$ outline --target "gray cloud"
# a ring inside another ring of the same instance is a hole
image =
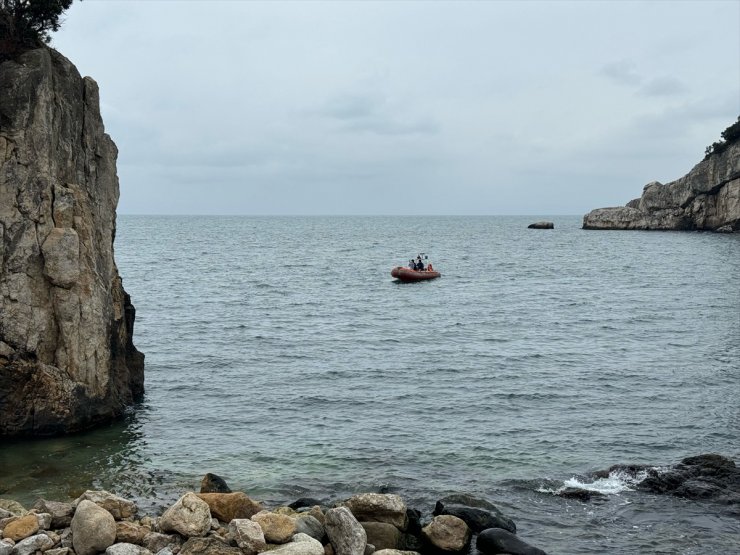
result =
[[[92,0],[73,4],[54,44],[86,74],[98,80],[106,129],[118,146],[122,213],[539,213],[581,213],[598,206],[631,199],[652,179],[668,180],[698,162],[705,149],[740,113],[739,3],[726,2],[680,3],[458,2],[398,3],[144,2]]]

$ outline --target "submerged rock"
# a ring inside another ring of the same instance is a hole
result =
[[[223,478],[215,474],[208,473],[202,478],[201,484],[200,493],[233,493]]]
[[[637,485],[639,489],[657,493],[664,493],[691,499],[707,499],[729,504],[735,504],[740,503],[740,470],[732,460],[717,454],[706,454],[683,459],[680,463],[672,467],[660,469],[656,468],[647,469],[648,476]]]
[[[135,310],[123,287],[113,256],[119,186],[116,171],[117,147],[106,133],[100,116],[98,86],[90,77],[82,78],[72,63],[56,51],[44,46],[0,63],[0,281],[0,436],[49,435],[78,431],[121,416],[126,408],[142,398],[144,390],[144,358],[132,343]]]
[[[523,541],[517,536],[505,530],[496,528],[491,528],[480,533],[477,538],[476,545],[477,549],[485,555],[507,554],[512,555],[546,555],[546,552],[538,548],[532,546]]]
[[[554,224],[553,222],[545,221],[538,221],[540,222],[533,223],[529,225],[528,226],[529,229],[554,229]]]

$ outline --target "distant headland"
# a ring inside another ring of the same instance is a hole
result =
[[[706,148],[706,156],[686,175],[675,181],[665,184],[655,181],[645,185],[641,197],[628,202],[626,206],[594,209],[583,217],[583,229],[678,230],[701,230],[721,232],[740,232],[740,117],[737,122],[727,128],[722,134],[723,139]]]

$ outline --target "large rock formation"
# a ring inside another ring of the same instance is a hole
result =
[[[142,397],[144,357],[132,344],[135,310],[123,288],[113,256],[116,209],[120,190],[116,173],[117,148],[105,131],[100,114],[97,84],[89,77],[82,78],[71,62],[45,46],[0,63],[0,436],[46,435],[76,431],[120,416],[126,407]]]
[[[698,164],[685,176],[667,184],[652,182],[645,186],[641,198],[630,201],[625,207],[595,209],[583,217],[583,229],[689,230],[707,230],[740,231],[740,140],[729,145],[723,152],[713,154]]]

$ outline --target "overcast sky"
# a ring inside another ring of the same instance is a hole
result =
[[[622,205],[641,194],[643,185],[652,180],[667,182],[682,176],[702,159],[704,151],[740,114],[740,2],[556,2],[294,2],[85,0],[74,2],[52,44],[98,82],[105,128],[119,147],[120,214],[582,214],[596,207]]]

